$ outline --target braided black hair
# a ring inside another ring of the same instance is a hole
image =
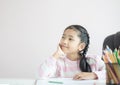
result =
[[[79,67],[81,71],[86,72],[91,72],[92,71],[90,66],[86,60],[86,56],[85,58],[86,54],[87,50],[88,52],[89,42],[90,42],[89,39],[89,35],[86,29],[83,27],[79,25],[72,25],[68,27],[64,30],[70,29],[74,29],[75,31],[79,31],[79,35],[78,36],[82,42],[84,42],[86,46],[85,47],[83,50],[78,53],[80,55],[81,59],[79,63]]]

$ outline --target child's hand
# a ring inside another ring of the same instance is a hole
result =
[[[65,57],[65,53],[63,52],[60,46],[58,46],[58,52],[60,55],[60,57]]]
[[[72,78],[75,80],[80,80],[93,79],[97,79],[97,75],[95,73],[91,72],[81,72],[77,74]]]
[[[65,54],[62,50],[60,46],[60,44],[57,48],[57,50],[53,55],[53,57],[57,59],[60,58],[64,58],[65,56]]]

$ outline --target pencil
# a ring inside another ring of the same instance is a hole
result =
[[[63,84],[63,82],[57,81],[48,81],[48,83],[60,84]]]
[[[107,66],[106,65],[107,69],[107,71],[108,69],[113,79],[114,83],[115,84],[119,84],[119,80],[117,78],[115,74],[115,72],[113,72],[113,70],[110,65],[111,64],[106,64]]]

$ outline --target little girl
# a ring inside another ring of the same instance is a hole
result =
[[[88,51],[89,41],[89,35],[86,29],[83,27],[79,25],[72,25],[68,27],[64,30],[64,31],[61,39],[56,52],[42,63],[40,66],[39,71],[39,77],[42,78],[49,77],[47,78],[53,77],[70,78],[72,78],[76,80],[87,79],[105,79],[106,77],[105,65],[103,61],[102,62],[101,57],[91,55],[87,56],[86,55],[87,49]]]

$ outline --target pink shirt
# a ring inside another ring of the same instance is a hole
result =
[[[52,57],[50,57],[44,61],[40,66],[39,71],[38,69],[39,76],[40,78],[51,77],[56,77],[69,78],[73,78],[74,75],[80,72],[81,72],[79,68],[79,61],[72,61],[67,58],[68,57],[62,58],[61,58],[57,60]],[[106,78],[106,74],[105,65],[104,63],[99,56],[91,55],[87,56],[86,55],[87,61],[91,67],[92,71],[92,72],[96,73],[96,74],[98,77],[98,79],[104,79]]]

